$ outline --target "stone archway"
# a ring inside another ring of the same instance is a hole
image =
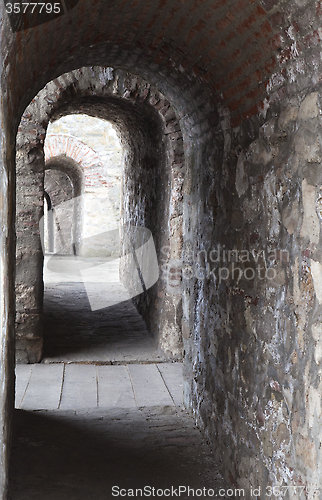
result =
[[[80,215],[79,210],[76,204],[67,209],[63,224],[61,225],[56,215],[57,207],[63,203],[69,202],[75,198],[75,190],[71,179],[62,166],[56,163],[55,166],[46,164],[44,179],[44,191],[45,199],[47,194],[51,206],[50,211],[44,209],[44,227],[48,228],[46,232],[48,235],[48,243],[50,242],[52,248],[52,252],[73,255],[75,252],[75,243],[80,239],[79,232],[79,226],[77,222]],[[49,237],[49,221],[51,221],[52,228],[51,235],[51,240]],[[43,252],[45,253],[46,246],[43,240]],[[47,214],[48,225],[45,223]]]
[[[33,214],[33,234],[24,231],[24,238],[18,237],[17,244],[18,251],[33,262],[34,275],[28,278],[29,282],[19,281],[19,266],[24,267],[25,263],[18,259],[17,303],[18,319],[17,324],[18,350],[26,353],[19,358],[32,362],[41,359],[41,345],[42,289],[39,285],[42,280],[42,256],[37,225],[42,212],[44,164],[43,141],[49,121],[74,112],[86,114],[110,120],[117,129],[125,151],[122,217],[124,228],[129,224],[149,228],[154,237],[158,255],[163,258],[160,267],[179,259],[182,251],[182,189],[184,174],[182,136],[175,112],[168,101],[156,90],[145,82],[122,71],[116,72],[112,80],[103,67],[94,70],[99,76],[93,80],[93,69],[83,67],[81,81],[78,73],[62,76],[60,94],[54,93],[51,82],[42,90],[26,110],[18,134],[20,147],[17,151],[17,199],[24,199],[24,213],[18,213],[17,222],[18,231],[24,225],[27,211]],[[165,279],[159,279],[158,284],[137,300],[137,306],[158,342],[161,349],[171,357],[181,357],[182,342],[181,333],[182,301],[181,294]],[[67,137],[51,138],[46,149],[46,155],[51,163],[53,154],[70,154],[83,167],[85,175],[84,182],[93,187],[103,182],[99,174],[100,165],[98,159],[92,151]],[[45,119],[39,117],[38,108],[43,99],[51,104]],[[22,181],[27,172],[35,189],[29,198],[25,196],[28,188]],[[29,127],[38,121],[36,139]],[[31,313],[27,307],[32,301],[38,306]],[[139,95],[139,88],[144,90],[144,100]],[[74,90],[73,97],[69,96],[71,84]],[[84,81],[89,83],[84,91]],[[127,229],[122,236],[127,239]],[[102,88],[102,76],[106,82]],[[137,92],[133,94],[133,88],[137,88]],[[26,200],[31,200],[27,208]],[[23,306],[21,303],[23,289]]]

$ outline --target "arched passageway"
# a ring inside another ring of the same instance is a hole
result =
[[[124,169],[121,220],[122,233],[121,238],[121,253],[131,246],[131,226],[146,228],[152,233],[160,267],[180,255],[182,235],[181,205],[182,201],[181,189],[184,176],[182,140],[180,129],[170,105],[161,94],[152,89],[144,102],[135,97],[135,107],[131,102],[131,96],[124,97],[124,85],[137,85],[146,88],[146,83],[123,72],[116,72],[112,80],[112,69],[107,73],[104,68],[98,68],[94,79],[92,69],[84,68],[82,81],[76,71],[67,78],[64,74],[60,94],[53,99],[52,83],[41,91],[25,112],[19,132],[21,145],[17,158],[18,163],[17,186],[17,197],[24,200],[23,209],[26,215],[26,200],[38,221],[42,208],[41,187],[26,196],[28,188],[24,181],[24,176],[34,177],[33,185],[41,180],[44,170],[43,156],[39,153],[36,175],[25,159],[30,156],[30,151],[41,150],[43,146],[42,136],[31,144],[27,123],[38,121],[38,108],[48,94],[50,98],[50,107],[45,120],[38,124],[45,130],[50,118],[54,121],[73,112],[77,112],[110,120],[118,131],[124,150]],[[41,359],[42,345],[42,298],[40,294],[42,278],[42,253],[38,235],[35,231],[28,234],[25,228],[23,237],[17,240],[18,253],[29,254],[35,272],[32,279],[35,286],[31,286],[30,277],[22,273],[22,280],[19,273],[19,259],[16,288],[18,318],[17,324],[18,348],[18,358],[33,362]],[[170,357],[180,357],[182,353],[182,342],[180,318],[181,298],[169,280],[159,279],[158,284],[137,297],[137,306],[162,351]],[[100,173],[101,165],[94,152],[66,136],[48,139],[46,168],[62,161],[62,152],[72,151],[72,161],[78,160],[84,172],[84,186],[92,190],[103,188],[106,183]],[[82,252],[94,257],[95,249],[84,249],[84,244],[89,245],[93,238],[85,238],[81,244]],[[38,306],[35,313],[26,313],[26,303],[35,301]],[[17,227],[25,227],[24,214],[17,212]],[[121,270],[124,281],[129,280],[127,263]],[[175,132],[167,131],[164,115]],[[160,113],[157,106],[163,99],[164,107]],[[84,89],[84,80],[90,85],[91,91]],[[25,305],[20,305],[21,288]],[[51,157],[54,149],[59,156]],[[70,96],[71,84],[75,92]],[[102,78],[106,79],[102,88]],[[164,224],[169,219],[169,226]],[[26,265],[22,262],[21,269]],[[26,286],[30,292],[25,292]]]
[[[42,209],[43,142],[47,123],[60,96],[65,97],[58,114],[90,107],[97,113],[108,110],[113,120],[116,109],[128,148],[129,166],[134,158],[139,166],[157,156],[156,150],[138,148],[143,138],[159,137],[165,167],[163,183],[181,187],[163,191],[169,195],[150,222],[159,229],[158,248],[177,241],[179,255],[165,248],[165,264],[171,263],[173,282],[183,281],[180,293],[155,287],[155,295],[137,304],[156,335],[173,352],[182,331],[185,372],[185,401],[207,436],[229,483],[248,489],[259,487],[266,493],[275,485],[314,491],[321,486],[322,455],[320,419],[321,379],[321,171],[321,1],[243,0],[171,1],[116,0],[112,2],[83,0],[65,3],[66,9],[54,18],[36,17],[29,11],[19,15],[2,10],[1,39],[1,129],[3,133],[1,156],[1,276],[1,428],[1,488],[4,493],[7,485],[8,449],[14,390],[14,225],[15,145],[17,150],[17,171],[32,170],[33,176],[25,176],[25,183],[33,192],[35,203],[24,211],[24,202],[18,199],[18,213],[27,215],[23,227],[18,227],[17,284],[18,288],[17,321],[21,328],[16,345],[26,358],[36,359],[41,349],[41,309],[42,285],[38,274],[40,254],[38,222]],[[149,200],[125,196],[125,206],[138,205],[135,221],[147,225]],[[127,192],[134,193],[138,180],[148,187],[154,178],[133,168]],[[30,103],[40,118],[35,121],[29,112],[23,116],[24,134],[16,136],[21,117]],[[35,95],[48,84],[50,91],[41,107]],[[140,125],[133,135],[129,132],[134,115]],[[182,237],[173,236],[178,227],[183,227]],[[169,145],[178,143],[178,155]],[[23,241],[25,233],[36,242]],[[94,91],[88,77],[97,82]]]
[[[50,208],[44,209],[43,230],[47,238],[43,240],[43,248],[45,253],[46,249],[51,252],[73,254],[73,248],[76,247],[75,243],[79,238],[77,232],[77,223],[79,215],[75,205],[66,210],[66,217],[63,224],[60,224],[56,211],[62,203],[66,203],[70,202],[75,198],[73,186],[70,177],[63,171],[59,164],[58,168],[51,168],[48,165],[44,176],[44,199],[48,199],[50,204]]]
[[[53,225],[52,255],[44,254],[44,285],[43,344],[42,363],[59,363],[83,362],[99,364],[130,362],[155,362],[165,359],[154,340],[119,279],[120,268],[121,190],[123,182],[123,150],[114,129],[108,121],[79,114],[65,116],[50,123],[45,141],[45,176],[44,180],[45,198],[50,192],[52,212],[44,214],[45,251],[50,232],[47,228],[46,217]],[[79,271],[83,268],[87,272],[86,276]]]

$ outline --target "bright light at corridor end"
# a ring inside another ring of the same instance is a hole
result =
[[[111,306],[110,298],[104,300],[104,287],[102,287],[102,294],[97,295],[97,287],[93,289],[93,284],[99,283],[108,287],[111,274],[111,268],[115,269],[115,263],[120,271],[120,280],[127,292],[127,300],[144,292],[153,286],[159,278],[159,269],[155,245],[151,231],[146,228],[127,225],[120,228],[102,232],[80,241],[71,241],[65,248],[63,253],[68,255],[68,266],[63,259],[57,259],[58,254],[53,253],[45,263],[49,272],[73,277],[73,281],[78,281],[84,284],[91,309],[93,311]],[[68,201],[49,211],[57,227],[62,227],[66,218],[83,201],[81,196]],[[88,243],[101,250],[99,258],[83,257],[79,255],[81,248]],[[43,253],[45,254],[44,227],[44,216],[39,223]],[[116,296],[114,304],[124,301],[124,297],[119,301]],[[122,233],[123,244],[121,249],[121,242],[120,233]],[[73,251],[77,255],[72,255]]]

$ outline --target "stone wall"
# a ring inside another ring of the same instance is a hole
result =
[[[290,92],[288,97],[272,104],[266,112],[235,128],[229,127],[228,110],[222,110],[223,142],[217,140],[219,169],[200,173],[186,199],[185,214],[189,218],[192,236],[186,239],[182,273],[185,290],[184,327],[185,366],[187,379],[186,400],[207,436],[230,484],[243,488],[250,494],[250,488],[260,488],[263,499],[272,486],[284,485],[290,487],[285,498],[296,498],[296,487],[306,486],[312,499],[321,484],[321,318],[321,259],[322,111],[321,88],[317,86],[298,95]]]

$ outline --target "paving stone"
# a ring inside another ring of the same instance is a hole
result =
[[[213,488],[217,491],[224,485],[212,454],[194,423],[194,419],[181,408],[167,406],[141,409],[135,408],[123,409],[119,408],[72,411],[51,411],[25,412],[17,410],[15,415],[14,442],[11,466],[11,500],[112,500],[112,488],[137,489],[146,486],[157,489],[184,486],[194,488]],[[180,498],[184,500],[192,497],[182,493]],[[132,494],[124,496],[129,499]],[[204,500],[209,497],[201,496]]]
[[[79,277],[73,275],[70,258],[55,256],[53,262],[57,267],[57,272],[45,271],[44,316],[44,352],[42,363],[83,363],[161,362],[166,359],[159,351],[155,341],[147,330],[145,323],[132,302],[128,299],[120,282],[110,281],[102,291],[102,283],[85,283],[79,282]],[[88,298],[90,292],[92,300],[100,300],[103,295],[105,307],[92,312]],[[116,280],[115,269],[111,267],[110,280]]]
[[[92,365],[71,364],[65,366],[63,388],[60,406],[59,408],[64,410],[69,409],[73,410],[87,408],[93,408],[97,406],[97,375],[96,366]]]
[[[168,390],[170,393],[173,400],[176,405],[183,405],[183,378],[182,363],[164,363],[160,364],[156,364],[163,378]]]
[[[23,410],[44,409],[50,410],[59,408],[59,403],[60,401],[64,366],[61,364],[47,366],[40,364],[36,364],[32,366],[32,370],[28,386],[20,406]]]
[[[100,408],[117,407],[135,407],[135,401],[130,378],[129,373],[126,366],[98,366],[98,405]]]
[[[147,365],[137,364],[139,365],[130,364],[128,368],[132,381],[135,399],[138,407],[164,405],[174,405],[173,401],[161,377],[156,365],[152,364]]]

